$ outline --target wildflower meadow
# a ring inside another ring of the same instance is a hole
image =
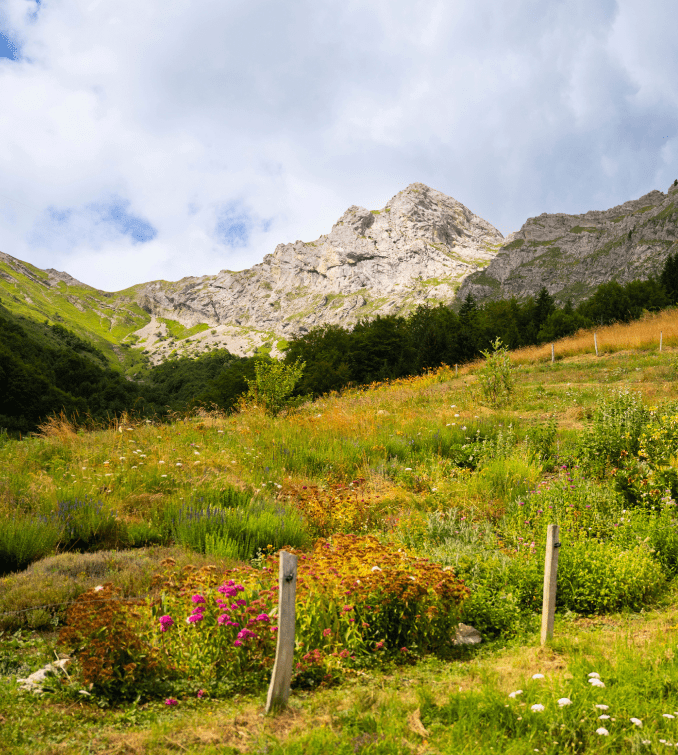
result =
[[[675,645],[675,576],[678,569],[678,377],[673,350],[646,347],[531,361],[496,342],[484,360],[461,370],[444,367],[425,375],[356,389],[272,411],[252,400],[232,415],[204,412],[158,424],[125,415],[98,430],[83,432],[56,416],[33,438],[0,441],[0,747],[6,752],[291,752],[385,753],[416,752],[654,752],[678,746],[678,664]],[[260,716],[275,657],[278,627],[278,553],[285,548],[298,557],[294,672],[290,708],[276,717]],[[538,644],[547,525],[561,527],[554,640]],[[48,662],[68,657],[68,671],[50,676],[41,694],[22,693],[19,681]],[[474,626],[484,641],[472,646],[459,643],[459,623]]]

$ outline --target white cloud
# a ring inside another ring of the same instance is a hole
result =
[[[0,165],[0,249],[42,267],[59,267],[93,285],[113,290],[152,278],[174,278],[245,267],[258,262],[280,242],[311,239],[328,230],[350,203],[378,207],[411,181],[423,181],[457,198],[506,233],[517,229],[527,217],[545,211],[577,212],[611,206],[655,188],[665,189],[677,175],[678,47],[671,29],[675,2],[518,0],[513,3],[360,0],[276,3],[271,0],[104,2],[100,0],[5,0],[0,16],[0,29],[19,51],[19,59],[0,58]]]

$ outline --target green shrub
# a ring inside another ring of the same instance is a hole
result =
[[[678,520],[675,503],[672,503],[659,512],[655,512],[638,509],[623,511],[613,540],[621,547],[630,548],[645,544],[654,559],[659,562],[664,570],[672,575],[678,574]]]
[[[452,568],[471,591],[470,597],[463,603],[461,620],[475,627],[486,638],[515,635],[529,620],[531,611],[540,595],[543,572],[536,559],[512,556],[499,550],[499,543],[491,525],[486,521],[474,521],[470,515],[454,509],[444,512],[436,512],[428,515],[423,534],[412,528],[398,533],[401,540],[432,560]]]
[[[557,433],[557,424],[555,415],[550,415],[546,421],[538,424],[529,429],[527,435],[527,442],[531,458],[535,461],[545,463],[551,470],[552,466],[551,464],[555,451],[555,444]]]
[[[636,456],[639,450],[641,435],[650,418],[649,411],[643,406],[640,394],[626,390],[617,392],[608,397],[600,399],[589,427],[583,435],[579,451],[580,460],[588,468],[600,474],[609,466],[615,467],[628,456]]]
[[[493,407],[499,407],[508,403],[514,390],[514,383],[508,350],[498,336],[491,344],[492,350],[480,351],[486,360],[484,366],[477,374],[484,399]]]
[[[22,627],[41,628],[63,623],[68,605],[80,595],[95,586],[108,582],[121,589],[123,597],[146,596],[151,590],[153,576],[162,570],[162,562],[169,558],[180,569],[189,564],[200,567],[206,564],[218,565],[225,568],[231,564],[230,560],[201,556],[184,548],[176,547],[154,547],[129,551],[120,550],[91,553],[67,553],[46,557],[31,564],[26,570],[0,578],[0,630],[15,630]]]
[[[666,583],[660,565],[654,560],[646,547],[639,546],[626,550],[613,543],[606,543],[593,540],[582,540],[572,543],[564,543],[559,555],[556,605],[583,614],[595,614],[629,609],[637,611],[654,601]]]
[[[249,388],[247,398],[255,403],[261,403],[269,414],[275,416],[285,409],[300,403],[300,399],[293,399],[292,395],[296,386],[301,379],[305,366],[305,362],[297,360],[294,364],[287,364],[281,361],[266,359],[257,360],[255,368],[255,377],[254,381],[247,380]]]
[[[62,530],[58,523],[51,519],[23,516],[18,513],[13,516],[0,517],[0,574],[21,570],[34,561],[54,552],[62,536]]]
[[[624,503],[620,495],[608,485],[601,485],[578,470],[564,470],[558,480],[542,481],[531,494],[519,499],[513,499],[500,525],[502,536],[513,548],[522,549],[526,543],[535,542],[538,548],[544,541],[548,524],[559,524],[562,536],[572,541],[582,538],[596,537],[609,539],[614,537]]]
[[[249,560],[259,551],[271,546],[277,549],[286,546],[304,548],[309,542],[307,529],[302,519],[295,512],[270,503],[253,501],[246,505],[233,508],[222,508],[218,506],[181,505],[175,504],[164,507],[160,513],[159,526],[170,540],[199,552],[221,557]]]
[[[542,471],[541,467],[522,456],[514,455],[508,458],[497,458],[482,466],[471,480],[469,484],[469,492],[473,493],[487,499],[498,499],[506,503],[510,503],[526,496],[528,492],[535,487]]]
[[[54,519],[63,532],[61,547],[65,550],[87,550],[95,548],[111,547],[117,544],[122,533],[116,514],[101,502],[88,497],[80,499],[76,497],[71,499],[63,499],[58,501]]]

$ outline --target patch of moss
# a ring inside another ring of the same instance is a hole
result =
[[[495,291],[500,290],[501,284],[498,280],[488,275],[486,271],[484,270],[477,273],[473,274],[472,278],[472,282],[475,284],[485,286],[490,288]]]
[[[598,231],[598,227],[591,227],[575,226],[570,229],[570,233],[577,233],[577,234],[585,232],[589,233],[593,233]]]
[[[524,245],[525,241],[524,239],[515,239],[514,241],[504,246],[503,249],[509,251],[516,250],[520,248]]]
[[[183,340],[211,328],[207,323],[200,323],[190,328],[187,328],[177,321],[165,318],[158,318],[158,321],[165,325],[170,336],[178,340]]]
[[[529,243],[532,246],[549,246],[553,244],[562,238],[562,236],[550,240],[544,241],[538,241],[530,240]]]

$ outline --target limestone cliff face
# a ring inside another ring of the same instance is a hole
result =
[[[630,201],[606,211],[591,211],[582,215],[544,214],[528,220],[519,231],[509,236],[488,267],[467,277],[460,288],[457,299],[462,300],[470,293],[479,301],[536,295],[543,285],[561,304],[570,298],[575,304],[590,295],[599,284],[613,280],[623,283],[656,275],[661,269],[667,256],[678,251],[678,184],[673,184],[666,195],[660,191],[653,191],[637,200]]]
[[[224,346],[235,353],[251,353],[257,346],[267,342],[275,349],[276,344],[323,324],[353,325],[360,319],[389,314],[406,314],[422,303],[451,303],[463,278],[488,264],[503,241],[502,233],[454,199],[417,182],[395,196],[380,211],[351,206],[327,234],[314,241],[281,244],[258,265],[240,272],[222,271],[215,276],[188,278],[175,283],[157,281],[137,286],[126,293],[154,317],[151,323],[136,334],[157,358],[177,347],[161,319],[176,321],[188,328],[202,323],[210,327],[192,338],[193,348],[210,344]]]

